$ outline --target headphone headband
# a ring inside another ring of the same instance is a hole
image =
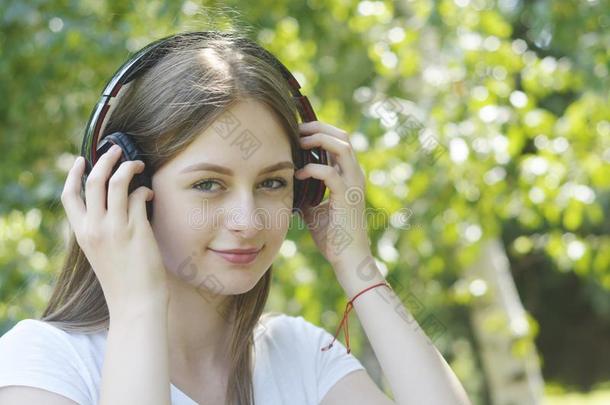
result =
[[[104,122],[110,107],[111,99],[116,97],[121,87],[139,77],[182,42],[190,39],[199,40],[204,40],[227,37],[243,45],[245,49],[252,49],[256,51],[258,56],[279,70],[288,83],[299,114],[303,122],[318,120],[307,97],[301,94],[300,90],[301,86],[288,69],[274,56],[268,51],[254,42],[244,37],[232,38],[228,34],[218,31],[197,31],[195,32],[186,32],[162,38],[147,45],[138,51],[121,66],[107,83],[88,121],[81,149],[81,154],[85,159],[85,175],[82,180],[84,188],[86,178],[102,153],[106,151],[107,147],[102,148],[100,137]],[[314,206],[319,204],[325,192],[325,186],[323,182],[312,178],[301,180],[295,179],[295,199],[292,209],[301,208],[306,204]],[[326,151],[319,147],[306,150],[302,149],[303,165],[310,163],[328,164],[329,159]],[[117,138],[112,138],[108,142],[114,142]]]

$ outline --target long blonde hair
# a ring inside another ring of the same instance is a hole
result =
[[[288,84],[280,72],[261,58],[254,43],[242,40],[244,36],[233,31],[225,31],[208,39],[191,39],[183,41],[145,73],[130,84],[118,100],[105,128],[102,136],[118,131],[129,133],[138,147],[146,155],[146,161],[153,173],[178,153],[183,150],[224,111],[243,98],[252,98],[269,106],[278,117],[290,141],[293,161],[297,164],[299,158],[297,109]],[[109,313],[100,283],[71,231],[69,238],[67,254],[50,299],[41,319],[67,331],[91,333],[107,330],[109,326]],[[232,356],[227,392],[227,404],[254,404],[252,366],[253,331],[261,316],[268,297],[272,273],[272,267],[250,291],[231,297],[230,314],[234,327],[230,345]]]

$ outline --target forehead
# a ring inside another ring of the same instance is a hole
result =
[[[186,149],[176,156],[173,163],[178,166],[178,170],[187,165],[203,162],[208,162],[238,169],[241,165],[254,169],[263,167],[282,160],[292,160],[289,138],[279,119],[268,106],[255,100],[247,99],[235,104],[220,116],[189,145]]]

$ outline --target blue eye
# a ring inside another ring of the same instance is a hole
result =
[[[193,185],[193,188],[206,192],[214,192],[219,190],[212,190],[208,187],[202,187],[200,186],[214,185],[212,184],[223,185],[220,181],[216,179],[207,179]],[[261,184],[274,181],[279,183],[279,185],[275,187],[266,187],[272,190],[278,190],[287,186],[287,181],[282,178],[271,178],[273,179],[268,179],[262,182]]]

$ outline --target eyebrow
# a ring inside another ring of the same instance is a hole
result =
[[[232,176],[234,174],[232,170],[226,167],[214,164],[202,162],[196,164],[190,165],[184,168],[180,173],[183,173],[195,171],[204,171],[204,170],[217,172],[223,174]],[[260,174],[263,174],[288,168],[293,169],[295,168],[293,162],[289,161],[284,161],[269,166],[261,170]]]

